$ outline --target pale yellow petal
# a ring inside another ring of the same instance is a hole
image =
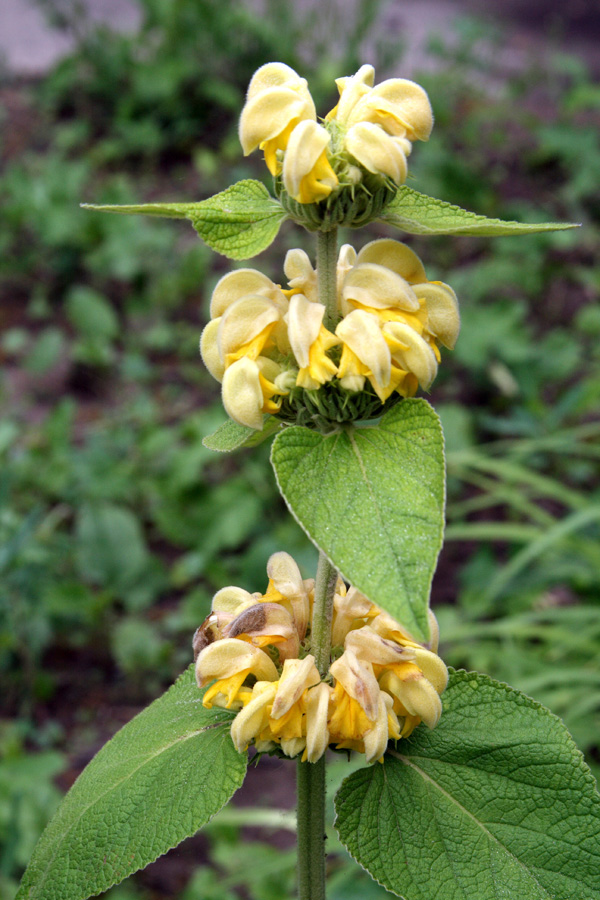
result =
[[[400,699],[409,714],[419,716],[430,729],[434,728],[439,721],[442,711],[442,705],[439,695],[431,683],[424,677],[415,681],[403,682]]]
[[[373,86],[375,73],[374,67],[365,63],[354,75],[336,79],[336,83],[340,96],[337,106],[327,115],[326,119],[333,118],[344,123],[360,99],[367,94]]]
[[[259,376],[260,372],[256,362],[244,356],[227,368],[223,377],[222,388],[222,401],[228,415],[239,424],[258,430],[262,430],[263,420],[263,396]]]
[[[280,317],[279,311],[272,301],[261,295],[247,295],[238,300],[229,307],[221,318],[218,333],[219,354],[227,367],[235,360],[236,355],[251,355],[254,360],[261,353],[268,334],[267,329],[277,323]],[[253,347],[252,354],[243,349],[261,334],[266,339]]]
[[[248,591],[236,586],[228,586],[217,591],[213,597],[211,607],[213,611],[237,614],[243,609],[255,602],[254,598]]]
[[[369,764],[377,761],[383,756],[387,748],[388,742],[388,704],[392,698],[387,699],[389,695],[380,692],[378,700],[378,708],[376,720],[374,726],[364,735],[365,755],[365,761]]]
[[[242,111],[239,126],[239,139],[246,156],[262,144],[276,138],[291,124],[307,120],[314,120],[315,116],[314,105],[310,97],[303,96],[286,86],[270,88],[259,92],[248,100]]]
[[[289,659],[285,660],[271,712],[271,719],[279,719],[290,710],[308,688],[320,683],[320,678],[313,656],[309,654],[303,659]]]
[[[427,94],[424,89],[414,82],[403,79],[389,79],[376,86],[357,103],[348,118],[349,126],[361,121],[371,121],[381,125],[392,134],[404,134],[411,140],[428,140],[433,126],[433,114]]]
[[[342,291],[343,299],[350,303],[354,301],[362,306],[377,309],[395,308],[407,311],[415,311],[420,308],[418,300],[412,288],[407,280],[389,268],[380,264],[369,262],[360,262],[359,254],[359,263],[348,272],[344,280]]]
[[[247,99],[251,99],[257,94],[265,90],[280,87],[287,87],[301,94],[310,96],[306,79],[300,77],[294,69],[281,62],[265,63],[253,75],[247,91]]]
[[[423,389],[428,389],[436,376],[438,364],[434,353],[430,346],[408,325],[398,322],[389,322],[383,326],[382,333],[387,342],[393,359],[401,368],[415,375]]]
[[[333,690],[328,684],[322,682],[309,690],[307,698],[306,711],[306,758],[308,762],[315,763],[325,752],[329,742],[329,734],[327,726],[329,705]]]
[[[370,242],[363,247],[359,253],[357,259],[357,264],[368,263],[375,263],[390,269],[411,284],[426,281],[426,274],[422,263],[418,256],[406,245],[396,240],[384,238]]]
[[[460,329],[460,318],[457,298],[455,293],[450,286],[440,282],[428,282],[424,284],[415,284],[413,287],[418,298],[424,300],[427,312],[427,326],[430,333],[438,339],[442,344],[450,349],[454,348]]]
[[[231,728],[231,737],[238,752],[244,752],[252,740],[262,732],[268,724],[268,707],[271,703],[275,694],[277,687],[276,682],[265,685],[260,683],[255,684],[251,701],[236,715]]]
[[[343,688],[346,693],[360,705],[368,719],[374,723],[377,717],[380,690],[371,664],[357,659],[354,653],[350,650],[346,650],[330,667],[330,673]]]
[[[200,339],[200,351],[203,362],[210,373],[217,381],[221,382],[225,371],[225,367],[219,352],[218,337],[218,333],[221,316],[210,321],[203,330]]]
[[[233,303],[247,295],[264,295],[275,301],[279,289],[267,276],[257,270],[250,268],[241,268],[228,273],[220,279],[214,289],[211,300],[210,311],[211,319],[222,315]]]
[[[362,310],[355,310],[345,317],[337,326],[336,334],[353,352],[368,369],[378,387],[383,390],[389,385],[391,374],[391,355],[376,317]]]
[[[416,648],[414,651],[416,664],[418,665],[426,679],[433,685],[438,694],[443,693],[447,686],[448,680],[448,671],[446,666],[442,660],[436,653],[426,649]]]
[[[358,162],[371,173],[386,176],[398,185],[403,184],[406,180],[408,172],[405,149],[402,145],[377,125],[369,122],[361,122],[351,127],[345,138],[345,148]]]
[[[201,651],[196,662],[196,678],[200,688],[212,679],[225,679],[245,670],[250,671],[260,681],[275,681],[278,677],[277,669],[269,657],[265,652],[249,643],[231,638],[226,638],[210,644]]]
[[[291,133],[284,158],[282,176],[285,189],[289,195],[301,203],[318,202],[329,195],[338,182],[337,178],[326,158],[325,152],[331,140],[330,135],[324,127],[311,120],[300,121]]]
[[[302,294],[297,294],[290,297],[289,308],[286,318],[288,326],[288,336],[293,353],[300,368],[307,368],[310,362],[309,355],[310,349],[318,338],[326,308],[322,304],[311,302]]]

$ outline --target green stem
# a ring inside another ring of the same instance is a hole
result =
[[[298,857],[298,900],[326,900],[325,870],[325,756],[315,763],[297,762],[297,835]]]
[[[297,773],[297,802],[298,879],[300,900],[325,900],[325,755],[315,763],[298,762]],[[320,552],[315,589],[311,636],[311,651],[315,658],[316,665],[322,677],[326,675],[330,666],[331,634],[334,595],[338,574],[324,554]]]
[[[315,588],[311,636],[311,651],[320,674],[322,678],[327,674],[330,665],[331,639],[331,628],[333,613],[333,602],[338,573],[323,553],[319,553],[319,558]]]
[[[323,232],[317,232],[317,269],[319,302],[326,306],[326,310],[323,323],[326,328],[333,332],[338,320],[336,274],[338,249],[337,228],[335,227],[329,231]]]
[[[325,869],[325,755],[315,763],[297,762],[297,824],[299,900],[326,900]],[[311,651],[322,679],[328,672],[331,660],[331,630],[335,589],[338,575],[337,571],[324,554],[320,552],[316,578],[311,631]],[[337,241],[337,227],[330,231],[317,233],[317,259],[318,299],[326,308],[323,325],[334,332],[338,319],[336,275],[338,250]]]

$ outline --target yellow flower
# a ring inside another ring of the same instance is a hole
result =
[[[205,694],[203,700],[203,705],[209,708],[214,704],[230,708],[236,700],[238,692],[247,677],[251,675],[262,681],[276,681],[278,676],[277,669],[268,655],[262,650],[246,642],[232,638],[224,638],[210,644],[201,651],[196,662],[196,679],[200,688],[212,680],[217,679]],[[224,695],[224,703],[219,695]]]
[[[229,586],[214,594],[211,614],[194,635],[197,685],[207,687],[203,700],[204,706],[223,706],[238,711],[230,732],[236,748],[243,753],[252,742],[260,753],[279,749],[283,754],[316,763],[329,746],[364,753],[368,764],[381,759],[389,741],[409,735],[421,721],[431,728],[437,724],[441,711],[440,696],[447,684],[447,669],[436,653],[438,634],[436,618],[430,613],[432,638],[428,647],[415,641],[403,626],[339,577],[335,590],[332,641],[335,656],[343,646],[342,656],[331,662],[327,676],[322,680],[310,650],[309,612],[313,601],[314,580],[303,580],[297,565],[288,553],[274,553],[267,564],[269,583],[264,595]]]
[[[284,187],[289,196],[301,204],[320,203],[341,186],[353,186],[360,182],[365,172],[378,175],[398,185],[406,181],[408,160],[413,140],[427,140],[433,125],[433,116],[426,92],[414,82],[403,79],[389,79],[374,87],[374,68],[368,65],[362,66],[354,76],[336,79],[340,95],[338,105],[325,117],[324,126],[317,123],[316,111],[305,81],[292,69],[282,63],[269,63],[258,70],[251,80],[239,127],[240,142],[246,155],[259,147],[264,151],[266,163],[272,176],[282,175]]]
[[[368,378],[383,403],[394,390],[405,396],[413,396],[419,384],[425,389],[429,388],[436,375],[440,357],[438,342],[450,348],[454,346],[460,325],[456,296],[450,287],[439,282],[428,282],[421,262],[415,253],[405,245],[389,239],[382,239],[366,245],[358,254],[355,265],[346,272],[340,291],[340,304],[344,317],[335,332],[344,341],[339,376],[347,380],[341,384],[349,389],[363,376]]]
[[[354,159],[369,172],[386,176],[398,185],[405,182],[407,174],[407,158],[412,150],[411,140],[428,140],[433,126],[433,115],[426,92],[416,83],[403,79],[389,79],[374,87],[374,68],[365,64],[354,76],[335,80],[340,93],[339,103],[325,118],[343,129],[343,147]]]
[[[289,195],[302,204],[316,203],[326,198],[338,184],[338,179],[328,160],[326,151],[332,139],[327,130],[313,121],[307,120],[296,126],[290,135],[285,155],[282,174],[284,187]]]
[[[322,324],[325,308],[322,304],[310,302],[303,294],[294,294],[290,299],[288,312],[285,317],[288,327],[288,336],[292,350],[299,367],[296,385],[309,389],[317,389],[332,379],[337,373],[337,367],[327,355],[327,351],[339,343],[339,339],[330,333]]]
[[[286,150],[290,135],[299,122],[307,120],[316,121],[316,110],[305,79],[301,78],[293,69],[281,63],[268,63],[257,70],[250,83],[239,126],[240,143],[246,156],[258,147],[264,151],[266,164],[273,176],[281,172],[281,154]]]

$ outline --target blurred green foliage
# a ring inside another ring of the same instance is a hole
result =
[[[340,15],[341,1],[318,7],[267,0],[261,19],[233,0],[139,0],[140,31],[130,36],[91,26],[68,3],[51,3],[54,19],[78,37],[76,49],[36,85],[21,88],[27,123],[22,136],[2,132],[0,248],[0,670],[4,699],[0,734],[0,896],[10,898],[33,843],[59,797],[53,781],[78,735],[95,724],[94,708],[72,721],[70,708],[85,707],[91,685],[124,692],[135,705],[151,699],[190,659],[190,635],[206,614],[213,590],[230,582],[262,590],[268,554],[285,547],[311,575],[316,553],[284,510],[268,465],[268,446],[223,457],[202,447],[202,438],[224,420],[216,385],[199,364],[197,345],[213,284],[231,265],[210,253],[184,225],[82,212],[78,203],[192,199],[212,193],[246,174],[263,176],[260,165],[242,160],[234,131],[245,88],[255,67],[278,58],[307,74],[320,110],[333,100],[332,79],[358,68],[366,40],[381,73],[401,74],[400,48],[388,38],[375,40],[382,0],[356,3],[356,15]],[[600,92],[582,61],[561,55],[502,81],[489,66],[502,35],[465,20],[452,47],[436,40],[430,49],[437,67],[417,78],[429,91],[437,117],[432,141],[414,152],[414,187],[485,214],[526,220],[569,219],[584,223],[578,232],[496,240],[415,238],[410,243],[426,260],[429,277],[448,280],[459,294],[463,324],[456,352],[446,355],[431,399],[443,417],[448,453],[448,538],[433,591],[447,662],[488,672],[535,696],[563,717],[592,764],[599,763],[600,519],[599,447],[600,345],[599,275],[594,260],[600,229],[600,140],[595,123]],[[216,826],[210,833],[212,867],[199,870],[182,893],[183,900],[236,896],[242,874],[250,897],[287,896],[293,881],[292,857],[255,842],[240,850],[237,827]],[[380,897],[385,892],[334,858],[331,897]],[[257,262],[276,280],[281,278],[280,249]],[[114,900],[140,896],[126,885],[110,893]],[[303,239],[284,226],[281,243],[287,246]],[[324,52],[334,32],[339,53]]]

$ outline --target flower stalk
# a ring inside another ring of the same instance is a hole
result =
[[[325,774],[326,758],[325,753],[316,763],[297,761],[297,834],[298,856],[298,900],[326,900],[325,793]],[[329,670],[331,658],[331,641],[334,598],[338,575],[337,570],[320,551],[317,570],[311,631],[311,647],[319,673],[323,678]],[[338,251],[337,228],[317,234],[317,276],[319,302],[326,307],[324,326],[334,332],[337,322],[337,267]]]

